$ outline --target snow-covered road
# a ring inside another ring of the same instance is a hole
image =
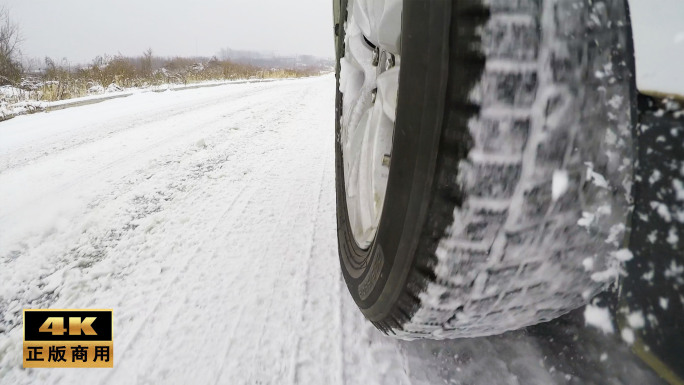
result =
[[[0,383],[5,384],[210,384],[537,384],[570,383],[568,378],[591,383],[657,383],[646,369],[632,358],[626,346],[594,329],[586,330],[565,319],[540,328],[490,338],[439,342],[400,342],[383,337],[365,321],[354,306],[339,273],[336,244],[334,190],[334,76],[256,84],[242,84],[173,92],[140,94],[87,106],[20,117],[0,124]],[[22,308],[110,308],[114,310],[114,369],[21,369]]]
[[[367,358],[345,353],[345,349],[359,349],[369,336],[361,332],[356,340],[345,339],[341,300],[349,297],[339,275],[335,235],[333,123],[334,77],[260,84],[245,84],[158,94],[149,93],[51,113],[19,117],[0,125],[0,366],[1,383],[74,383],[76,378],[92,383],[274,383],[343,383],[360,373],[344,373],[344,359],[368,362]],[[21,370],[21,308],[114,308],[115,366],[114,370]],[[353,310],[345,320],[346,330],[368,328]]]

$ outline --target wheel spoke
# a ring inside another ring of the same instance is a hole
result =
[[[378,76],[377,81],[378,95],[377,99],[381,101],[385,115],[394,123],[396,119],[397,97],[398,93],[399,77],[399,67],[394,67]]]
[[[348,51],[351,56],[356,63],[359,68],[365,71],[370,70],[370,66],[368,64],[372,59],[372,52],[364,41],[364,35],[360,32],[350,37],[348,44]]]
[[[396,113],[399,76],[401,27],[401,0],[353,0],[345,29],[345,56],[341,58],[340,87],[343,97],[340,139],[343,153],[347,207],[349,222],[356,243],[363,248],[369,247],[375,236],[384,204],[388,178]]]
[[[377,29],[378,43],[381,48],[394,54],[397,55],[401,54],[401,27],[402,5],[402,0],[385,0],[383,12]]]
[[[357,23],[362,32],[373,44],[378,45],[378,32],[380,25],[379,26],[384,10],[384,6],[385,0],[357,0],[354,5],[354,15]]]
[[[374,129],[372,141],[372,159],[370,163],[372,179],[371,191],[369,195],[372,200],[371,209],[373,213],[373,217],[377,218],[376,225],[379,220],[384,203],[389,173],[389,168],[383,164],[383,158],[390,153],[391,155],[394,123],[387,115],[384,110],[384,106],[379,94],[378,101],[374,107],[372,112],[373,116],[371,121]]]
[[[369,113],[365,113],[361,118],[355,130],[349,132],[343,148],[345,154],[359,154],[363,149],[363,144],[368,125]],[[361,160],[361,156],[349,156],[344,159],[345,163],[345,178],[348,187],[347,196],[350,197],[356,197],[359,193],[359,164]]]
[[[357,156],[345,158],[345,172],[347,191],[348,208],[351,225],[355,234],[361,235],[365,229],[372,227],[373,218],[369,211],[368,193],[364,190],[370,189],[372,177],[368,171],[370,160],[369,148],[372,147],[372,141],[370,137],[372,135],[373,117],[371,111],[367,110],[362,116],[356,129],[352,132],[345,148],[345,153],[350,154],[357,154]]]
[[[366,123],[364,137],[360,154],[358,186],[359,192],[359,213],[360,221],[364,235],[367,231],[371,231],[374,225],[375,217],[373,214],[373,202],[371,193],[373,184],[372,164],[373,160],[373,145],[377,118],[371,109],[369,112],[369,118]]]

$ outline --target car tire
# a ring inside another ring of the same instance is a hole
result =
[[[401,60],[391,154],[384,204],[371,242],[361,245],[350,224],[348,184],[345,180],[345,136],[345,113],[349,113],[347,97],[360,98],[348,90],[343,65],[349,40],[345,35],[357,0],[342,3],[337,30],[336,176],[338,240],[341,269],[349,291],[365,317],[384,333],[404,338],[453,338],[492,335],[553,319],[584,304],[613,281],[619,271],[617,255],[626,247],[631,209],[632,162],[636,93],[630,19],[626,0],[505,0],[403,1],[401,21]]]

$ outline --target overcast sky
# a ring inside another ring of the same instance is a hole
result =
[[[24,56],[41,58],[48,56],[57,59],[66,58],[75,63],[89,63],[96,55],[111,54],[138,55],[151,46],[155,55],[164,56],[214,55],[222,48],[244,49],[289,54],[309,54],[326,57],[334,57],[332,18],[332,0],[86,0],[1,0],[0,5],[7,7],[12,18],[20,27],[23,38],[22,49]]]
[[[25,57],[41,58],[48,56],[58,60],[65,57],[73,63],[88,63],[97,55],[110,54],[138,55],[151,46],[156,56],[211,56],[226,48],[266,51],[285,54],[309,54],[326,57],[334,57],[334,44],[332,34],[332,0],[44,0],[0,0],[0,5],[8,7],[12,18],[20,27],[24,40],[22,48]],[[684,86],[684,0],[631,0],[637,55],[639,87],[663,91],[683,92]]]

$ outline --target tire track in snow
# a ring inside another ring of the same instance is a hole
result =
[[[187,271],[193,261],[191,258],[187,258],[181,268],[175,273],[173,277],[159,295],[150,309],[142,319],[126,344],[122,349],[120,355],[125,357],[125,354],[132,344],[139,338],[142,331],[145,327],[148,327],[148,322],[151,317],[156,314],[162,301],[168,294],[173,286],[178,282],[181,275]],[[249,188],[254,187],[247,182],[238,192],[233,200],[228,205],[219,218],[212,227],[212,233],[218,225],[233,208],[238,200],[242,197],[244,192]],[[109,371],[108,375],[104,382],[107,383],[115,375],[117,367],[115,367]]]
[[[253,328],[255,320],[253,319],[246,319],[242,316],[245,306],[242,306],[240,318],[236,321],[234,331],[230,334],[230,338],[236,336],[236,332],[242,329]],[[284,211],[280,211],[275,221],[276,225],[272,227],[272,231],[267,238],[272,238],[282,227],[285,221]],[[257,350],[262,346],[264,330],[269,320],[267,317],[260,317],[261,325],[258,340],[254,346]],[[259,259],[257,267],[251,272],[263,272],[264,270],[269,264],[267,259],[263,257]],[[274,281],[273,288],[269,296],[269,305],[267,309],[271,308],[273,304],[273,298],[275,294],[276,283]],[[223,374],[223,366],[221,366],[220,370],[217,374],[215,383],[219,383],[220,378]],[[225,361],[229,360],[231,349],[228,349],[223,356]],[[282,257],[276,271],[281,271],[285,261]],[[286,202],[291,202],[292,192],[288,192]],[[265,256],[271,253],[271,247],[267,247],[264,253]],[[247,287],[249,282],[244,281],[241,286],[244,291]],[[242,327],[239,326],[244,322],[249,322],[249,324]],[[251,378],[254,374],[253,372],[250,376]]]
[[[256,346],[262,346],[266,333],[267,325],[272,325],[274,312],[273,311],[273,302],[276,297],[278,289],[282,284],[285,274],[281,274],[276,282],[274,282],[272,290],[269,296],[269,313],[262,323],[259,334],[259,339]],[[297,212],[307,208],[302,206],[302,203],[307,201],[304,189],[298,189],[296,192],[297,197],[294,201],[297,207]],[[305,271],[302,275],[304,283],[308,283],[308,272],[310,268],[309,260],[305,257],[298,265],[305,264]],[[321,155],[319,150],[315,152],[308,148],[311,154],[307,153],[309,159],[314,153],[317,155],[315,161],[311,162],[313,164],[319,164]],[[278,267],[274,272],[281,272],[286,264],[285,258],[281,258]],[[306,181],[302,185],[309,186],[314,179],[310,173],[306,175]],[[304,114],[301,111],[296,118],[289,117],[288,125],[293,121],[300,121]],[[287,206],[290,206],[289,202],[292,202],[293,192],[288,191]],[[315,210],[313,211],[314,215],[318,213],[318,203],[320,203],[320,192]],[[306,100],[310,93],[308,89],[300,100]],[[311,233],[315,235],[315,221],[312,221],[312,228]],[[294,374],[294,367],[290,366],[289,371]],[[322,179],[317,186],[320,191]],[[290,277],[290,281],[297,281],[294,277]],[[270,254],[271,251],[269,247],[266,254]],[[282,214],[278,221],[281,225]],[[292,356],[296,357],[297,348]],[[304,301],[304,295],[301,300]],[[278,228],[282,227],[279,224]],[[309,253],[309,258],[312,256]]]
[[[314,241],[317,235],[316,228],[317,220],[314,224],[313,233],[311,239],[311,244],[308,255],[305,261],[306,268],[303,275],[304,277],[300,311],[301,316],[300,321],[304,324],[305,318],[305,312],[308,302],[309,284],[312,278],[310,275],[314,256]],[[291,370],[293,374],[291,384],[299,384],[299,361],[301,353],[302,334],[299,334],[295,345],[295,352],[291,366]],[[325,175],[325,170],[322,171],[319,186],[319,192],[315,212],[319,213],[320,204],[322,199],[322,186]]]
[[[266,296],[268,304],[265,308],[266,314],[255,319],[241,319],[240,322],[252,321],[252,325],[247,325],[237,330],[247,328],[255,331],[255,348],[246,352],[255,361],[259,361],[260,351],[269,349],[265,348],[273,341],[266,337],[276,323],[288,323],[288,318],[283,319],[283,313],[278,311],[274,304],[275,300],[282,301],[281,294],[286,294],[294,282],[300,281],[301,274],[288,276],[285,267],[293,262],[287,259],[288,252],[293,246],[286,246],[274,255],[274,248],[277,244],[269,243],[263,254],[268,257],[272,256],[280,260],[275,263],[263,257],[254,269],[265,277],[275,277],[275,281],[267,283],[271,288]],[[290,208],[287,212],[283,210],[278,211],[272,233],[264,238],[272,239],[281,235],[287,221],[298,222],[297,218],[301,216],[308,217],[304,214],[310,207],[302,203],[308,201],[309,192],[308,187],[315,178],[311,178],[311,173],[289,175],[283,179],[290,180],[290,184],[303,187],[288,190],[282,204],[282,208]],[[278,133],[285,136],[276,139],[291,148],[299,144],[301,132],[292,132],[286,136],[284,130],[295,122],[301,121],[307,114],[300,110],[295,114],[291,112],[285,114],[278,124],[286,126]],[[267,376],[260,373],[255,364],[243,373],[251,382],[268,381]],[[311,160],[310,156],[319,152],[314,146],[313,150],[305,148],[303,159],[309,159],[302,165],[318,163]],[[306,100],[308,91],[298,100]],[[231,350],[226,353],[224,361],[227,361]],[[269,194],[279,194],[274,189]],[[277,370],[287,369],[278,366]],[[300,269],[296,269],[295,274],[299,273]],[[294,169],[294,164],[288,167]],[[219,374],[217,381],[221,378]]]
[[[53,306],[101,306],[115,308],[116,370],[104,371],[25,371],[7,362],[0,351],[0,377],[10,383],[310,383],[308,380],[321,379],[317,383],[353,383],[359,377],[345,375],[343,365],[362,365],[347,374],[372,370],[368,368],[378,361],[372,354],[367,361],[349,362],[342,356],[366,348],[364,321],[353,307],[346,307],[345,315],[341,310],[341,293],[348,295],[341,284],[335,247],[334,187],[332,162],[334,88],[332,78],[288,83],[273,96],[249,100],[253,108],[245,111],[244,122],[240,118],[226,124],[247,124],[254,134],[236,136],[219,133],[221,124],[209,123],[203,133],[189,131],[184,149],[199,137],[207,138],[208,148],[169,156],[171,150],[152,149],[154,162],[125,173],[115,165],[111,171],[133,177],[130,181],[113,185],[102,183],[90,209],[99,221],[101,213],[113,210],[113,220],[137,210],[133,205],[140,203],[143,210],[158,210],[143,200],[137,203],[131,198],[140,191],[144,195],[167,187],[166,180],[181,187],[172,195],[162,195],[160,210],[152,212],[121,238],[106,246],[106,258],[91,268],[72,269],[67,272],[85,283],[63,282]],[[108,265],[113,273],[90,279],[90,272]],[[0,335],[0,346],[14,344],[21,336]],[[60,233],[64,242],[80,242],[78,234]],[[36,254],[39,249],[30,249],[37,263],[50,257]],[[212,325],[216,332],[207,332],[196,325]],[[103,231],[111,227],[107,222],[91,231]],[[6,350],[7,358],[21,351],[16,349]],[[43,243],[58,241],[48,236]]]
[[[305,266],[303,289],[301,294],[300,321],[301,324],[306,324],[306,309],[309,302],[310,287],[310,283],[314,278],[311,274],[311,270],[315,257],[316,239],[318,235],[321,218],[321,204],[324,198],[326,176],[330,170],[328,167],[331,159],[331,154],[327,153],[322,164],[318,186],[318,196],[314,212],[316,216],[312,224],[313,228],[310,243],[309,252],[305,262]],[[292,378],[290,384],[300,384],[300,359],[302,352],[301,344],[303,339],[301,329],[297,336],[293,358],[291,365]]]
[[[209,234],[213,234],[217,229],[219,224],[222,223],[229,213],[233,212],[237,202],[243,197],[247,195],[245,192],[250,185],[248,185],[241,189],[239,195],[231,203],[230,207],[223,212],[220,218],[216,221]],[[177,297],[172,302],[173,309],[168,317],[163,318],[170,320],[177,320],[183,307],[187,302],[190,293],[185,290],[182,301],[179,301]],[[148,361],[153,362],[163,353],[159,348]],[[163,294],[156,305],[157,311],[159,308],[159,304],[165,300],[169,300],[169,296]],[[247,199],[241,207],[240,214],[244,213],[249,203]],[[150,315],[155,315],[157,312],[153,310],[145,321],[141,322],[141,326],[146,325]],[[172,284],[178,284],[182,275],[177,274]],[[172,321],[166,328],[166,333],[169,333],[174,326]],[[237,269],[241,272],[243,271],[247,264],[246,261]],[[138,331],[138,335],[131,338],[132,342],[138,341],[140,328]],[[106,382],[111,382],[111,378],[115,374],[111,372]],[[189,263],[185,266],[185,270],[183,273],[187,272],[190,265]],[[241,311],[239,319],[243,316]],[[193,259],[192,262],[199,262]],[[249,192],[253,192],[253,187]],[[188,262],[190,262],[190,258],[187,258]],[[240,310],[244,310],[243,306]]]
[[[72,254],[79,246],[70,245],[71,251],[67,252],[64,257],[60,257],[60,260],[67,261],[74,260],[65,270],[77,268],[81,269],[86,258],[87,260],[87,265],[92,265],[105,257],[105,253],[95,259],[89,255],[81,257]],[[264,134],[263,130],[258,130],[254,126],[252,130],[245,130],[239,131],[248,133],[236,138],[232,133],[226,134],[227,133],[219,134],[219,138],[212,138],[217,142],[222,141],[221,143],[238,140],[234,145],[249,143],[256,136]],[[289,108],[289,103],[277,109],[273,109],[268,105],[260,105],[253,107],[251,113],[263,114],[265,120],[270,116],[277,117],[285,110]],[[121,238],[127,235],[121,232],[116,240],[108,237],[94,239],[99,243],[91,244],[90,248],[96,250],[101,250],[105,251],[107,246],[101,242],[120,242]],[[123,182],[112,189],[109,199],[116,199],[123,194],[126,187],[136,187],[128,182]],[[40,303],[33,303],[33,306],[49,307],[51,303],[55,301],[55,295],[50,295],[40,299]],[[173,162],[176,159],[182,159],[189,156],[187,151],[177,156],[175,155],[170,158],[165,158],[167,163],[158,165],[156,167],[168,167],[169,162]],[[187,170],[188,174],[175,175],[172,179],[176,180],[181,179],[185,180],[192,177],[192,170]],[[244,116],[240,117],[232,117],[235,124],[242,124],[248,118]],[[181,191],[172,191],[171,195],[164,199],[174,200],[178,200],[177,193]],[[49,275],[53,273],[57,268],[56,267],[47,273],[37,278],[39,282],[43,280]],[[197,185],[195,184],[185,191],[184,196],[188,196]],[[228,160],[219,158],[216,161],[218,166]],[[107,231],[116,234],[121,229],[113,228]],[[214,129],[221,126],[215,124],[205,128]],[[97,208],[98,204],[88,204],[91,209]],[[48,265],[53,266],[60,266],[53,261]],[[145,169],[143,173],[150,173],[149,169]],[[101,198],[95,198],[97,203]],[[0,308],[3,302],[0,299]],[[181,195],[180,200],[184,199]],[[138,257],[138,253],[134,259]]]
[[[247,208],[255,203],[254,194],[258,189],[257,181],[263,179],[268,168],[266,164],[261,163],[258,170],[250,172],[250,177],[244,181],[243,186],[238,194],[235,198],[222,213],[208,232],[209,238],[214,238],[210,235],[215,233],[220,224],[224,224],[227,218],[242,218]],[[140,323],[141,327],[148,323],[149,316],[154,315],[158,309],[161,302],[168,297],[167,292],[173,287],[178,284],[180,278],[188,274],[188,270],[191,260],[187,258],[183,271],[178,273],[170,284],[165,292],[161,294],[154,310],[150,312],[147,319]],[[191,293],[185,291],[181,300],[176,299],[174,302],[180,305],[174,307],[174,311],[166,318],[171,319],[175,319],[181,309],[180,304],[187,302],[187,298]],[[270,109],[270,114],[266,114],[265,118],[268,116],[280,116],[281,112],[289,108],[289,105],[284,105],[279,108],[274,110]],[[240,310],[238,318],[233,330],[237,328],[244,312],[244,305]],[[236,215],[234,209],[237,201],[242,201],[240,213]],[[248,260],[243,260],[243,262],[237,270],[242,272],[249,262]],[[206,256],[202,264],[206,264],[212,259],[216,257],[216,253],[210,257]],[[141,328],[136,333],[130,340],[134,342],[137,341]],[[198,264],[198,260],[192,259],[193,266]],[[231,282],[234,282],[241,274],[237,274]],[[264,130],[260,130],[258,134],[265,134]],[[240,289],[244,291],[245,281]],[[161,350],[158,350],[156,354],[161,354]],[[257,178],[255,174],[261,175]],[[272,149],[265,151],[274,151]],[[108,377],[112,378],[113,374]]]
[[[271,155],[262,150],[264,147],[260,144],[264,141],[259,138],[272,134],[267,130],[263,128],[266,125],[257,123],[253,128],[253,131],[257,131],[258,133],[257,137],[252,136],[248,136],[248,138],[252,138],[245,143],[247,151],[251,151],[249,146],[261,146],[261,150],[255,151],[254,150],[255,154],[252,158],[251,164],[252,172],[259,170],[263,170],[262,174],[267,173],[271,172],[268,167],[272,168],[273,164],[261,166],[263,162],[259,160],[259,156],[269,156]],[[296,102],[300,102],[297,97],[290,97],[288,94],[288,97],[281,97],[280,100],[284,102],[279,107],[274,108],[270,105],[259,105],[255,106],[251,111],[252,119],[256,122],[258,122],[258,119],[263,119],[267,120],[271,117],[275,117],[288,114],[285,111],[292,108]],[[196,186],[190,184],[190,189],[186,191],[188,193],[183,195],[186,197],[178,197],[172,201],[178,201],[179,198],[182,201],[187,199],[189,195],[193,194],[193,190]],[[282,155],[287,153],[287,151],[280,151],[278,158],[273,160],[274,164],[278,162],[284,163],[282,159],[287,159],[287,155],[285,158]],[[270,151],[275,150],[283,150],[283,146],[278,143],[273,142]],[[246,195],[249,196],[254,195],[254,192],[257,191],[259,186],[252,180],[252,182],[256,188],[255,190],[250,190],[250,192],[245,192],[242,196]],[[128,346],[123,350],[117,349],[118,354],[127,354],[128,350]],[[287,92],[301,88],[301,86],[292,85],[292,86],[287,87],[293,89]],[[181,271],[188,271],[186,270],[181,270],[175,275],[176,282]],[[263,108],[267,113],[260,112],[260,108]],[[136,331],[136,335],[140,337],[141,333]],[[226,145],[230,144],[230,140],[228,139]],[[226,186],[233,190],[234,190],[234,187]],[[232,144],[239,146],[238,142]],[[233,214],[232,214],[227,215],[232,218]],[[140,256],[140,253],[137,253],[137,256]],[[168,289],[173,286],[167,286]],[[246,203],[254,203],[250,201]],[[200,206],[203,202],[199,202]],[[163,295],[158,296],[163,298]],[[282,92],[281,95],[285,95]],[[272,96],[270,99],[274,99]],[[125,275],[123,278],[126,279]],[[253,239],[256,241],[256,238]],[[129,294],[128,292],[125,294]]]
[[[245,200],[245,208],[253,207],[249,210],[252,212],[255,206],[258,210],[258,205],[263,203],[259,201],[263,199],[260,194],[266,194],[267,197],[272,191],[256,189],[254,194],[250,194],[250,198]],[[231,283],[228,287],[237,292],[246,293],[249,291],[249,285],[254,283],[243,279],[248,274],[243,274],[235,273],[233,277],[243,277],[235,283]],[[264,153],[251,153],[250,156],[255,156],[257,162],[262,158],[266,157],[267,160],[271,154],[267,151],[261,151]],[[251,221],[250,217],[254,218],[254,214],[249,214],[247,213],[243,215],[228,215],[235,220],[235,217],[242,218],[246,218],[247,222]],[[213,286],[214,291],[224,292],[224,282],[228,281],[224,279],[220,281],[219,286]],[[244,329],[241,323],[244,318],[239,316],[237,322],[233,325],[234,330]],[[264,163],[259,161],[260,165],[259,169],[262,175],[266,169],[270,169],[272,165],[260,163]],[[226,319],[221,319],[214,321],[210,318],[206,320],[208,324],[214,324],[216,325],[221,324],[221,320],[225,324]],[[274,141],[274,146],[271,150],[281,151],[279,144]],[[239,314],[244,314],[244,305],[242,308],[236,309]],[[250,238],[258,236],[258,238],[262,238],[264,234],[255,234],[250,236]],[[222,360],[218,362],[219,367],[229,360]],[[283,226],[271,225],[274,226],[272,232]],[[164,315],[165,320],[166,318],[174,318],[168,314]],[[251,243],[257,243],[260,241],[255,239],[249,242]],[[234,318],[230,317],[226,320],[230,323]],[[224,338],[231,338],[235,336],[229,334]],[[263,175],[261,177],[255,179],[265,180]],[[200,264],[206,265],[208,261],[206,260]],[[235,223],[235,226],[241,227],[240,223]],[[150,367],[152,373],[154,373],[154,368]],[[185,279],[185,281],[191,280],[192,277]],[[249,329],[251,325],[247,324],[247,329]],[[186,276],[192,274],[184,274],[184,278]],[[179,284],[179,286],[183,286],[185,284]],[[209,382],[210,378],[207,378],[207,382]],[[197,269],[192,270],[196,273]],[[150,365],[143,364],[143,366],[148,366]],[[254,265],[249,267],[254,268]],[[253,255],[256,257],[259,255]],[[215,367],[211,369],[215,370]],[[217,381],[215,378],[213,381]]]

